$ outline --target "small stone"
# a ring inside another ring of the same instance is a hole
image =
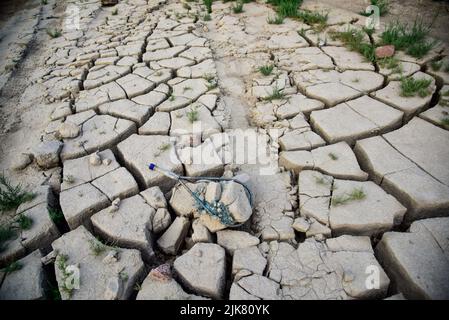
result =
[[[157,234],[162,232],[166,230],[172,222],[170,214],[166,208],[158,208],[152,220],[153,232]]]
[[[296,219],[295,219],[293,224],[292,226],[296,231],[300,232],[305,233],[309,230],[310,226],[310,223],[304,218],[300,217]]]
[[[100,155],[99,156],[98,152],[93,153],[89,158],[89,161],[91,165],[96,166],[100,165],[102,162]]]
[[[103,165],[108,166],[111,164],[112,160],[110,159],[103,159],[102,162]]]
[[[104,257],[103,262],[103,263],[110,264],[114,263],[118,261],[118,252],[114,250],[112,250]]]
[[[149,276],[151,279],[159,281],[170,281],[172,278],[171,266],[167,263],[165,263],[155,268],[150,271]]]
[[[172,224],[158,240],[157,243],[163,252],[174,255],[178,252],[180,248],[184,241],[184,239],[187,234],[190,224],[188,219],[184,217],[177,217]]]
[[[194,243],[203,242],[209,242],[209,243],[213,242],[212,236],[209,230],[197,219],[192,224],[193,233],[192,234],[192,238],[191,238]]]
[[[60,125],[57,132],[59,137],[63,139],[70,139],[75,138],[79,135],[80,131],[80,127],[70,122],[65,122]]]
[[[15,159],[11,168],[16,171],[19,171],[25,169],[33,160],[33,158],[31,154],[21,153]]]
[[[142,192],[141,194],[147,203],[151,206],[156,209],[161,208],[166,208],[167,204],[165,197],[161,190],[158,186],[156,186],[148,189]]]
[[[120,202],[120,199],[115,199],[112,203],[110,207],[109,208],[109,212],[112,213],[118,211]]]
[[[384,45],[386,46],[377,47],[375,50],[375,56],[378,58],[383,58],[392,57],[395,53],[395,49],[394,45]]]

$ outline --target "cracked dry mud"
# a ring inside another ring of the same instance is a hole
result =
[[[276,14],[263,0],[244,4],[244,13],[232,14],[232,2],[213,1],[211,21],[204,21],[205,8],[201,1],[145,0],[123,0],[113,7],[102,7],[99,0],[50,2],[38,12],[38,23],[30,22],[36,30],[29,52],[3,88],[5,109],[13,105],[27,106],[21,120],[13,119],[2,125],[5,135],[1,165],[5,172],[33,189],[37,196],[1,218],[4,225],[16,214],[31,218],[33,225],[5,242],[0,253],[0,267],[16,262],[22,267],[12,272],[0,272],[0,299],[48,299],[48,284],[55,286],[63,299],[382,299],[390,297],[408,299],[449,299],[449,135],[447,122],[449,78],[447,72],[430,70],[430,61],[449,52],[442,44],[420,60],[397,52],[404,76],[431,80],[429,96],[404,97],[400,95],[400,78],[390,70],[370,62],[335,39],[322,42],[328,32],[348,28],[362,29],[364,17],[339,8],[305,2],[302,7],[329,10],[328,25],[321,32],[300,21],[287,19],[280,25],[268,24],[267,17]],[[176,182],[159,173],[147,170],[151,161],[176,173],[191,176],[241,177],[254,195],[254,205],[251,209],[245,192],[238,184],[200,181],[189,186],[210,201],[223,201],[241,226],[233,230],[199,212],[193,200]],[[61,36],[53,39],[44,32],[48,28],[62,28],[64,9],[76,3],[80,9],[80,30],[62,29]],[[67,288],[67,266],[76,266],[80,275],[80,288]],[[48,212],[61,210],[63,218],[55,223]],[[273,65],[272,73],[264,76],[258,68]],[[366,285],[369,275],[377,276],[375,288]],[[209,160],[201,165],[194,161],[200,154]],[[379,38],[376,32],[365,40],[373,42]],[[256,152],[262,152],[263,161],[256,163]],[[248,140],[246,146],[238,143],[243,136]],[[283,93],[273,100],[276,90]]]

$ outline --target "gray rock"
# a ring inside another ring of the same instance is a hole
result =
[[[405,233],[393,232],[385,233],[376,248],[376,252],[380,260],[386,268],[387,273],[395,282],[401,293],[408,299],[449,299],[449,250],[448,234],[449,226],[449,218],[434,218],[416,221],[412,223],[409,232]]]
[[[0,288],[0,300],[36,300],[45,299],[45,294],[46,278],[41,261],[42,256],[40,252],[36,250],[24,258],[17,261],[20,269],[6,274]]]
[[[295,219],[293,224],[292,227],[297,231],[302,233],[306,233],[309,229],[310,227],[310,223],[305,219],[301,217]]]
[[[80,131],[80,127],[70,122],[66,122],[62,124],[61,124],[58,129],[58,136],[63,139],[66,139],[75,138],[79,135]]]
[[[172,255],[176,255],[184,241],[185,236],[186,236],[190,226],[190,222],[187,218],[183,217],[177,217],[166,231],[162,235],[158,240],[157,243],[159,247],[164,252]]]
[[[165,279],[159,279],[153,276],[151,272],[144,281],[141,286],[136,298],[136,300],[202,300],[205,298],[191,294],[186,293],[178,283],[173,278]]]
[[[59,166],[59,154],[63,146],[62,142],[56,141],[47,141],[39,144],[34,150],[33,154],[35,159],[37,163],[42,169],[47,169]]]
[[[129,298],[133,290],[135,284],[143,275],[144,269],[144,265],[138,250],[130,249],[122,249],[112,248],[102,244],[99,244],[97,239],[82,226],[64,235],[52,243],[53,250],[57,250],[58,254],[55,265],[56,278],[61,294],[62,300],[97,300],[112,299],[121,300]],[[68,284],[70,280],[67,275],[69,265],[79,268],[80,282],[79,288],[71,288]],[[111,251],[118,251],[116,258],[104,263],[104,258],[109,255]]]
[[[138,186],[132,175],[124,168],[122,167],[108,173],[103,176],[96,179],[92,181],[92,185],[99,189],[103,193],[108,197],[111,201],[117,198],[125,198],[137,194],[139,190]]]
[[[249,247],[253,246],[257,246],[260,242],[258,238],[253,236],[246,232],[241,231],[229,230],[223,230],[217,232],[217,243],[226,249],[232,256],[235,250]]]
[[[232,285],[236,285],[240,287],[249,294],[260,299],[267,300],[278,300],[279,298],[280,288],[279,284],[272,280],[266,277],[260,275],[254,274],[248,277],[244,277],[237,282]],[[235,291],[231,290],[230,300],[240,299],[241,297],[235,294]]]
[[[61,192],[60,199],[61,208],[65,218],[70,228],[74,229],[81,225],[89,222],[89,218],[96,212],[107,207],[110,203],[108,198],[96,188],[89,183],[86,183],[68,190]]]
[[[147,189],[141,192],[142,196],[149,205],[156,209],[161,208],[165,208],[167,207],[167,203],[163,193],[162,192],[158,186],[156,186]]]
[[[232,274],[234,275],[243,270],[247,270],[253,273],[257,274],[262,275],[265,269],[267,262],[266,258],[264,258],[257,246],[250,246],[235,250],[234,253],[232,263]]]
[[[281,287],[281,296],[290,299],[308,300],[313,299],[341,299],[382,298],[386,296],[389,284],[389,280],[382,268],[376,260],[371,249],[366,251],[364,247],[359,251],[351,251],[354,247],[345,246],[334,252],[329,251],[326,244],[322,242],[318,242],[312,238],[308,238],[296,249],[287,243],[271,242],[268,257],[268,263],[271,267],[268,272],[267,277],[279,283]],[[379,288],[368,288],[366,284],[368,267],[378,270]]]
[[[380,137],[374,137],[358,141],[354,150],[360,160],[362,166],[382,188],[394,196],[408,209],[403,220],[408,223],[418,219],[447,215],[449,204],[449,187],[440,181],[445,178],[444,172],[447,170],[442,167],[441,161],[445,158],[444,151],[439,148],[443,136],[438,135],[434,137],[428,132],[423,134],[430,140],[424,150],[432,149],[437,151],[427,151],[426,154],[436,159],[429,162],[435,165],[434,168],[430,168],[430,164],[426,164],[422,155],[414,159],[439,176],[438,180],[397,150],[390,144]],[[413,139],[413,146],[419,150],[426,139]],[[401,151],[408,152],[408,156],[416,156],[418,155],[409,148]],[[403,138],[408,140],[408,137],[403,136]]]
[[[192,241],[195,243],[201,242],[212,243],[213,239],[211,234],[209,230],[197,219],[195,219],[192,224],[192,228],[193,232],[192,233]]]
[[[170,214],[168,210],[164,208],[158,208],[153,218],[152,223],[153,231],[155,234],[159,234],[167,229],[170,225],[172,221],[171,218]]]
[[[146,261],[150,261],[154,255],[152,245],[153,238],[152,235],[152,223],[155,213],[155,209],[149,206],[139,194],[123,200],[121,200],[115,211],[111,212],[109,209],[105,209],[93,215],[91,219],[94,230],[112,243],[116,243],[118,246],[128,248],[140,250]]]
[[[198,294],[217,299],[223,298],[223,296],[226,278],[225,269],[225,252],[223,248],[215,244],[197,243],[186,253],[179,257],[174,262],[174,269],[184,285],[194,292]]]
[[[132,135],[127,139],[119,143],[117,147],[119,155],[129,170],[133,173],[140,185],[148,187],[159,186],[164,192],[169,190],[177,182],[162,174],[148,169],[149,163],[161,164],[164,169],[172,171],[178,174],[183,174],[183,166],[179,161],[175,152],[175,148],[171,145],[169,136],[146,136]]]

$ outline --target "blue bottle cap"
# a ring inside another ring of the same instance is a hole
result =
[[[149,169],[152,170],[154,170],[156,166],[154,163],[150,163],[149,165]]]

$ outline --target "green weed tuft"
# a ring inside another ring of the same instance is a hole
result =
[[[401,96],[406,97],[415,97],[413,96],[419,95],[420,97],[424,97],[429,95],[430,93],[429,87],[432,81],[431,79],[415,79],[411,77],[407,77],[409,78],[403,78],[401,81]]]
[[[3,272],[6,273],[11,273],[19,270],[22,269],[22,265],[19,262],[15,261],[17,262],[13,262],[4,268],[0,270]]]
[[[186,114],[188,119],[190,122],[191,123],[195,123],[193,122],[198,121],[199,117],[199,113],[196,107],[192,107]]]
[[[399,22],[395,22],[388,25],[385,30],[380,36],[382,44],[389,44],[394,45],[396,50],[402,50],[416,58],[421,58],[426,54],[436,45],[436,41],[427,41],[426,38],[428,36],[430,29],[423,24],[422,20],[416,19],[411,27],[407,24],[403,24]]]
[[[260,67],[259,66],[258,71],[261,73],[265,76],[267,76],[271,74],[274,68],[274,65],[265,65]]]
[[[243,11],[243,4],[244,6],[243,2],[238,2],[237,4],[233,5],[232,10],[235,14],[242,13]]]
[[[341,195],[332,197],[332,201],[331,205],[334,206],[342,205],[347,203],[351,201],[362,200],[366,197],[366,195],[362,188],[355,188],[348,194]]]
[[[21,185],[14,185],[2,174],[0,174],[0,211],[5,211],[17,208],[21,204],[28,201],[32,200],[35,196],[35,194],[29,192],[24,190]]]

